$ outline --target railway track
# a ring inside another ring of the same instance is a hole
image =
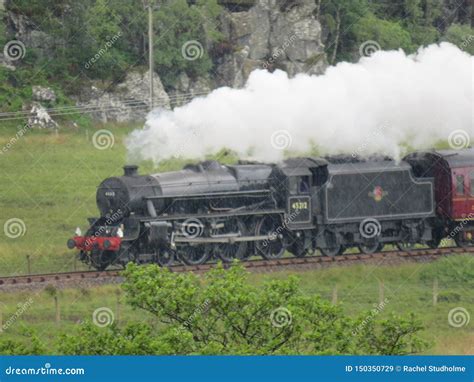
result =
[[[370,254],[364,254],[360,253],[341,255],[333,257],[315,256],[311,256],[300,258],[291,257],[272,260],[257,259],[241,262],[248,270],[257,272],[274,271],[282,270],[286,268],[295,269],[310,269],[327,267],[337,265],[372,262],[389,260],[390,262],[417,261],[431,261],[441,257],[456,254],[467,253],[474,254],[474,247],[468,248],[448,247],[450,248],[426,249],[417,249],[409,251],[387,251]],[[112,279],[120,278],[121,270],[109,270],[107,271],[83,271],[27,275],[0,277],[0,289],[3,287],[26,286],[39,286],[48,284],[90,282],[98,281],[105,282]],[[204,273],[215,267],[217,263],[208,263],[206,264],[193,266],[181,265],[175,265],[168,268],[174,272],[185,272]],[[224,264],[226,268],[231,264]]]

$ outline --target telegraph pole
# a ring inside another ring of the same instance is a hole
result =
[[[152,0],[148,0],[148,36],[149,58],[149,94],[150,112],[153,108],[153,100],[154,96],[153,91],[153,74],[154,70],[153,47],[153,9]]]

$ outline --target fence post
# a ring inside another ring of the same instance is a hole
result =
[[[120,303],[120,299],[121,295],[120,290],[117,289],[116,292],[116,322],[117,324],[120,320],[120,310],[121,306]]]
[[[333,289],[332,294],[332,303],[333,305],[337,305],[338,299],[338,288],[337,284],[336,284]]]
[[[385,299],[384,296],[384,282],[383,280],[379,280],[379,304],[383,304]]]
[[[438,301],[438,291],[439,289],[438,280],[436,277],[433,281],[433,306],[436,306]]]
[[[60,309],[58,297],[57,295],[54,296],[55,308],[55,318],[56,324],[59,324],[61,320],[60,313]]]
[[[31,259],[30,255],[26,255],[27,265],[27,274],[30,275],[31,275]]]

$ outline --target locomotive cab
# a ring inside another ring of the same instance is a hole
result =
[[[311,229],[315,228],[315,222],[313,218],[318,210],[319,201],[315,196],[318,192],[318,187],[325,183],[327,179],[327,163],[324,159],[308,158],[296,158],[286,160],[279,166],[275,166],[272,177],[275,184],[273,185],[276,189],[281,190],[282,199],[280,200],[281,206],[285,208],[285,221],[288,227],[293,230],[304,229]]]

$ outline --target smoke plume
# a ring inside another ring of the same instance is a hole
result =
[[[190,103],[172,111],[156,110],[148,115],[144,128],[133,132],[126,140],[130,159],[150,159],[157,163],[170,157],[200,158],[225,148],[235,151],[243,158],[248,157],[266,161],[278,161],[288,152],[301,154],[316,148],[320,154],[345,154],[363,156],[382,154],[399,158],[407,146],[417,149],[430,147],[441,139],[456,148],[468,147],[474,136],[474,83],[473,79],[474,57],[447,43],[421,48],[415,55],[407,55],[401,51],[380,51],[355,63],[342,63],[328,68],[324,75],[312,76],[302,74],[290,79],[285,72],[279,71],[272,73],[262,70],[253,71],[243,89],[218,88],[205,97],[195,99]]]

